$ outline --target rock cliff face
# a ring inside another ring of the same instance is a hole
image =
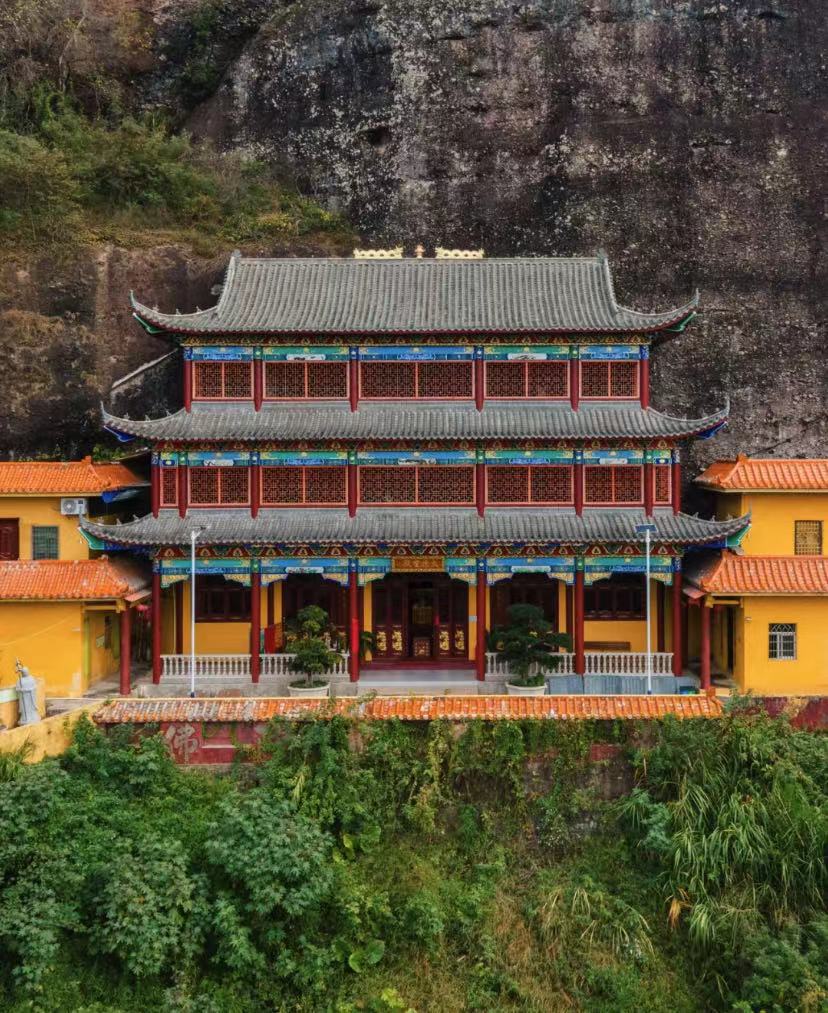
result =
[[[827,37],[823,0],[454,0],[118,0],[140,11],[153,57],[136,68],[131,87],[136,104],[176,108],[189,130],[226,148],[243,148],[280,165],[307,193],[346,214],[368,244],[483,246],[489,254],[573,254],[605,249],[614,265],[619,299],[644,310],[681,302],[698,286],[704,312],[685,334],[661,346],[654,357],[654,404],[672,412],[698,413],[732,399],[730,429],[695,450],[693,467],[714,456],[744,452],[799,455],[828,453],[828,367],[822,346],[825,311],[824,219],[819,205],[826,175],[825,56]],[[136,253],[102,249],[66,271],[36,264],[0,271],[1,307],[59,315],[88,354],[90,400],[111,379],[163,351],[130,321],[126,297],[130,286],[165,308],[206,306],[220,265],[196,260],[180,248]],[[22,362],[14,348],[5,361]],[[78,443],[90,440],[91,421]]]
[[[703,314],[681,338],[663,345],[655,357],[655,404],[676,412],[716,407],[730,394],[734,415],[729,429],[696,452],[698,459],[740,451],[799,455],[828,453],[825,406],[828,372],[819,334],[825,318],[824,220],[819,209],[825,176],[824,56],[827,38],[822,0],[761,0],[745,3],[698,0],[468,0],[455,4],[429,0],[308,0],[272,12],[231,63],[217,91],[190,116],[190,128],[227,146],[242,146],[284,163],[308,192],[345,211],[358,230],[373,244],[483,246],[493,255],[607,252],[615,266],[619,298],[646,310],[682,301],[695,286],[702,292]]]

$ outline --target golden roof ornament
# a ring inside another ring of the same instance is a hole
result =
[[[364,249],[356,248],[352,251],[354,259],[403,259],[403,246],[396,247],[385,249],[372,249],[368,248]]]
[[[484,248],[474,250],[454,249],[436,247],[435,252],[436,259],[484,259]]]

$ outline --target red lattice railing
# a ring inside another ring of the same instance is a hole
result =
[[[526,398],[562,399],[569,396],[569,374],[568,363],[564,361],[543,361],[539,362],[486,362],[486,397],[491,399]]]
[[[267,506],[316,505],[343,505],[347,502],[346,479],[346,469],[342,467],[321,466],[315,467],[285,466],[266,466],[261,468],[261,505]]]
[[[160,469],[160,503],[161,507],[174,506],[178,505],[178,471],[176,467],[166,467]]]
[[[362,504],[383,504],[396,505],[413,504],[470,505],[474,503],[474,468],[470,466],[425,466],[421,467],[360,467],[359,472],[359,499]]]
[[[189,503],[194,506],[242,506],[250,503],[250,476],[248,468],[240,467],[211,468],[207,467],[191,467],[189,471]]]
[[[422,363],[390,362],[361,362],[360,373],[360,397],[367,399],[466,399],[472,398],[474,391],[472,362],[434,362]]]
[[[193,398],[199,400],[246,400],[252,398],[253,381],[252,376],[253,362],[193,362]]]
[[[573,468],[568,465],[540,465],[536,466],[491,466],[487,468],[487,502],[491,504],[507,504],[568,505],[573,502]]]
[[[348,396],[348,376],[347,363],[341,362],[264,362],[264,399],[340,399]]]
[[[580,396],[584,398],[609,399],[631,399],[639,397],[639,364],[635,361],[601,361],[597,362],[582,362],[580,366]]]
[[[653,465],[653,483],[654,503],[660,505],[671,504],[671,465]]]
[[[638,504],[643,503],[643,466],[627,465],[625,466],[584,466],[584,503],[589,505]]]

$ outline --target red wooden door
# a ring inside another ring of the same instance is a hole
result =
[[[0,560],[17,560],[19,557],[19,521],[16,519],[0,519]]]
[[[468,586],[464,583],[448,579],[439,583],[436,589],[437,614],[434,620],[437,634],[437,656],[441,658],[465,658],[467,654],[468,596]]]
[[[382,580],[375,582],[372,589],[373,599],[373,629],[375,641],[375,647],[371,654],[378,659],[401,659],[407,656],[404,618],[407,610],[407,588],[405,583],[394,577],[387,577]]]

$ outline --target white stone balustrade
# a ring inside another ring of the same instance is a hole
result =
[[[585,675],[632,675],[643,676],[647,674],[647,656],[645,652],[585,652]],[[486,676],[504,678],[510,675],[508,664],[497,653],[486,653]],[[672,675],[673,652],[652,652],[652,675]],[[574,653],[563,653],[557,656],[561,659],[559,666],[547,674],[552,675],[574,675]]]
[[[249,654],[197,654],[195,658],[195,673],[197,679],[251,679]],[[261,654],[260,678],[300,678],[290,668],[290,663],[295,655],[287,653],[278,654]],[[162,665],[161,679],[184,679],[190,676],[191,655],[187,654],[161,655]],[[325,676],[333,678],[348,676],[348,665],[349,655],[347,651]]]

